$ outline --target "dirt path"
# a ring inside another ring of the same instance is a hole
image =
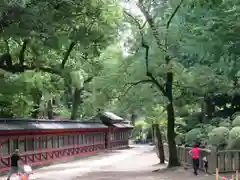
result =
[[[152,146],[146,146],[136,146],[132,149],[116,151],[103,155],[93,157],[77,161],[60,164],[55,165],[42,168],[35,170],[31,180],[113,180],[117,179],[126,180],[131,180],[135,179],[142,180],[191,180],[214,180],[214,176],[208,176],[202,172],[198,177],[194,176],[192,172],[187,172],[180,168],[173,170],[161,170],[157,172],[152,172],[158,169],[164,169],[164,165],[158,165],[158,160]],[[0,180],[6,179],[6,177],[0,178]]]
[[[117,179],[126,180],[131,180],[135,179],[140,180],[195,180],[214,180],[214,176],[209,176],[204,173],[200,173],[199,176],[194,176],[191,171],[186,171],[182,168],[173,169],[169,170],[164,169],[165,167],[162,165],[157,165],[158,161],[155,152],[144,152],[144,153],[132,156],[124,160],[115,162],[108,166],[101,168],[101,171],[94,171],[85,175],[77,177],[76,180],[113,180]],[[157,169],[162,169],[156,172],[152,172]]]

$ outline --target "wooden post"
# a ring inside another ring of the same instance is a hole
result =
[[[216,148],[212,147],[210,147],[209,151],[210,149],[210,151],[207,158],[208,158],[208,161],[212,163],[209,163],[208,171],[209,173],[213,173],[217,170],[215,169],[218,168],[217,157],[218,156],[217,153]]]
[[[216,170],[216,180],[219,180],[219,172],[217,167]]]

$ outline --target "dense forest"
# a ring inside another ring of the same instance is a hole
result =
[[[122,0],[86,0],[82,1],[70,0],[20,0],[16,1],[6,0],[0,2],[0,47],[1,51],[0,64],[0,117],[5,118],[17,118],[70,119],[74,120],[92,117],[105,110],[111,111],[125,118],[129,119],[136,125],[132,137],[156,134],[159,150],[162,150],[162,140],[168,141],[170,154],[169,161],[169,166],[179,165],[176,150],[176,144],[182,144],[191,145],[197,141],[205,145],[211,145],[221,149],[228,148],[236,148],[240,138],[240,118],[238,114],[240,103],[240,98],[238,94],[240,71],[239,50],[240,46],[237,33],[240,28],[240,2],[233,0],[204,0],[200,1],[184,0],[138,0],[134,1]]]

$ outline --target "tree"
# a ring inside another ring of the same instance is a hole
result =
[[[164,115],[166,115],[165,111],[167,110],[164,108],[158,105],[148,114],[147,119],[152,126],[152,130],[154,131],[154,140],[156,137],[157,143],[156,141],[158,155],[160,160],[160,164],[164,164],[165,162],[165,157],[163,143],[162,133],[161,129],[160,129],[163,124],[165,124]]]
[[[138,26],[142,37],[142,47],[146,49],[145,55],[146,75],[149,79],[140,82],[148,82],[153,83],[168,101],[166,109],[167,109],[168,119],[168,131],[167,131],[169,147],[169,162],[168,166],[170,167],[180,165],[177,156],[177,152],[175,140],[175,131],[174,133],[175,119],[173,101],[173,93],[172,89],[173,83],[172,58],[170,53],[168,49],[170,45],[168,36],[169,30],[170,25],[173,19],[181,5],[182,5],[183,1],[182,1],[174,8],[172,13],[169,18],[165,26],[165,40],[163,45],[158,31],[158,26],[154,20],[152,15],[149,10],[151,8],[153,8],[153,12],[155,10],[152,6],[155,1],[151,3],[149,8],[148,2],[143,2],[145,1],[139,0],[137,5],[142,13],[151,30],[157,46],[162,53],[164,53],[164,57],[165,63],[167,69],[166,72],[165,82],[163,83],[158,81],[152,72],[149,67],[149,50],[150,46],[144,41],[144,38],[141,30],[142,30],[143,26],[139,23],[140,22],[127,12],[128,16],[132,17]],[[164,85],[162,85],[165,84],[165,88]]]
[[[107,46],[116,40],[116,36],[118,32],[118,26],[121,21],[121,9],[117,3],[113,1],[101,1],[97,2],[93,1],[78,2],[72,1],[63,1],[59,2],[51,1],[34,1],[32,0],[25,3],[23,1],[14,4],[2,2],[1,6],[3,13],[0,18],[1,28],[2,42],[1,46],[5,48],[5,52],[0,59],[0,68],[11,73],[24,73],[30,71],[35,76],[35,71],[41,71],[43,76],[49,77],[49,83],[44,84],[53,84],[62,79],[65,87],[65,96],[68,102],[73,100],[72,96],[77,97],[72,108],[73,113],[72,118],[76,118],[76,111],[81,101],[77,100],[82,92],[84,87],[79,88],[79,84],[84,86],[92,80],[98,73],[93,71],[99,67],[98,57]],[[54,93],[45,93],[46,91],[41,89],[41,85],[38,87],[31,88],[32,94],[37,96],[33,97],[35,109],[32,116],[36,117],[39,111],[39,100],[44,97],[42,94],[49,94],[47,104],[49,117],[52,117],[51,107],[53,102],[56,102]],[[91,66],[91,72],[88,76],[85,72],[84,79],[77,85],[72,83],[72,79],[77,79],[84,69],[88,71]],[[62,86],[56,94],[62,93]],[[51,87],[49,92],[54,92]],[[39,85],[40,80],[36,79]],[[76,93],[71,93],[73,89]],[[71,73],[73,71],[76,73]]]

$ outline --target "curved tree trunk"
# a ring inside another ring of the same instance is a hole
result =
[[[154,124],[153,127],[154,125],[155,134],[157,141],[156,145],[160,161],[160,164],[164,164],[165,162],[165,157],[163,144],[162,140],[162,136],[160,131],[159,124]]]

